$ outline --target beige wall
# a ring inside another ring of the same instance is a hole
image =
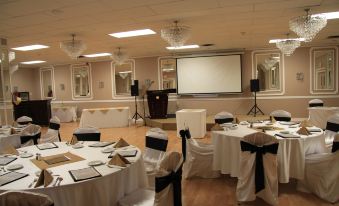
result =
[[[39,71],[38,69],[30,68],[21,68],[17,71],[12,74],[11,78],[11,82],[12,88],[17,87],[19,92],[24,92],[28,91],[30,94],[30,99],[34,100],[35,99],[39,99],[41,98],[40,85],[40,76]]]
[[[303,48],[298,48],[292,56],[284,58],[285,84],[285,94],[273,96],[260,96],[259,92],[258,103],[259,107],[267,114],[276,109],[283,109],[291,112],[294,117],[308,117],[307,107],[308,100],[319,97],[324,100],[326,106],[339,106],[339,94],[333,95],[322,95],[312,96],[310,92],[310,48]],[[69,65],[59,66],[55,66],[54,76],[55,75],[56,100],[53,103],[61,103],[77,105],[80,111],[84,108],[127,106],[131,107],[131,115],[134,111],[134,98],[118,98],[112,99],[111,62],[91,62],[93,99],[84,101],[76,101],[72,100],[71,85],[71,74]],[[252,77],[252,51],[245,51],[242,60],[242,80],[243,94],[219,95],[218,97],[196,98],[189,96],[182,96],[180,97],[170,96],[169,109],[169,113],[174,113],[176,110],[186,108],[203,108],[207,109],[208,114],[214,114],[223,110],[231,112],[235,114],[246,114],[251,108],[253,104],[253,100],[249,85],[250,80]],[[138,79],[140,88],[145,84],[145,80],[148,79],[155,82],[149,90],[154,90],[158,89],[158,57],[149,57],[145,58],[135,58],[135,79]],[[20,69],[13,77],[12,85],[19,85],[19,90],[26,88],[36,98],[40,98],[39,77],[34,75],[38,73],[38,69]],[[296,80],[296,74],[300,72],[304,73],[304,81]],[[104,88],[99,88],[99,82],[104,82]],[[65,84],[65,90],[61,91],[60,84]],[[143,105],[139,101],[139,113]],[[24,79],[30,79],[28,82]]]

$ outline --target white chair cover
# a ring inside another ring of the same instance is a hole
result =
[[[31,117],[26,116],[22,116],[20,117],[15,121],[19,124],[27,124],[32,122],[33,121]]]
[[[236,191],[237,200],[240,202],[249,201],[255,200],[256,196],[260,197],[267,202],[272,205],[277,205],[278,201],[278,186],[277,163],[277,159],[276,154],[266,153],[262,155],[264,176],[264,188],[256,193],[255,177],[256,165],[256,152],[242,151],[241,153],[240,174],[238,180]],[[277,146],[278,142],[275,138],[267,134],[258,132],[248,135],[244,137],[244,141],[252,145],[264,148],[263,146],[273,145]],[[276,146],[276,151],[278,148]]]
[[[7,206],[53,206],[54,204],[52,199],[48,196],[44,194],[30,192],[22,191],[8,191],[1,194],[0,195],[0,205]]]
[[[59,118],[55,116],[54,116],[50,119],[50,123],[49,128],[46,134],[42,135],[40,139],[39,143],[56,142],[60,142],[60,136],[59,132],[60,122]]]
[[[332,144],[335,136],[339,131],[339,114],[335,114],[331,116],[330,116],[328,120],[327,119],[326,129],[324,133],[325,139],[325,143],[327,147],[331,147]]]
[[[317,107],[325,105],[324,104],[324,102],[322,100],[318,99],[313,99],[309,101],[309,107]]]
[[[271,118],[272,117],[275,117],[273,118],[277,121],[290,121],[291,119],[291,113],[288,112],[283,110],[276,110],[270,113]]]
[[[339,150],[333,151],[332,149],[332,153],[313,154],[306,157],[305,164],[305,176],[303,180],[299,180],[297,189],[301,191],[307,192],[311,192],[315,194],[321,198],[332,203],[338,202],[339,198],[339,169],[338,165],[339,159]],[[335,138],[334,145],[338,146],[339,140],[339,134],[337,134]]]
[[[235,119],[234,118],[233,114],[232,114],[228,112],[222,111],[224,112],[221,112],[215,115],[215,123],[221,124],[231,122]]]
[[[31,124],[30,124],[22,130],[20,134],[21,140],[21,147],[29,146],[32,145],[37,144],[37,142],[40,137],[41,131],[41,127],[39,125]],[[30,140],[28,141],[23,140],[28,138],[30,138]]]
[[[81,127],[77,129],[72,133],[78,138],[79,141],[100,141],[100,137],[101,133],[100,133],[99,129],[92,127]]]
[[[53,116],[50,120],[50,123],[60,124],[60,120],[57,116]]]

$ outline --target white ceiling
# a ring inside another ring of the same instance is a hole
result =
[[[167,55],[172,54],[164,48],[169,45],[160,36],[160,29],[178,19],[180,23],[192,28],[192,35],[186,44],[202,44],[211,43],[216,45],[211,47],[204,47],[197,50],[221,50],[264,48],[275,48],[274,44],[268,44],[268,40],[274,38],[284,38],[289,31],[288,22],[291,18],[305,14],[303,8],[311,8],[311,13],[318,13],[339,11],[339,0],[126,0],[122,1],[114,0],[0,0],[0,37],[8,39],[9,48],[34,44],[43,44],[51,47],[46,49],[24,52],[16,51],[18,62],[34,60],[45,60],[49,64],[62,64],[72,62],[68,56],[59,48],[59,41],[71,39],[70,33],[74,33],[88,45],[85,54],[104,52],[112,52],[116,47],[121,47],[133,57]],[[339,40],[327,39],[330,35],[339,35],[339,19],[328,20],[328,24],[311,43],[302,44],[306,46],[317,45],[339,44]],[[118,39],[106,34],[139,29],[150,28],[158,33],[155,35]]]

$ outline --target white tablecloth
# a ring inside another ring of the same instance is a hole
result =
[[[80,127],[93,126],[91,127],[102,128],[121,127],[125,127],[129,125],[129,107],[116,107],[114,108],[107,108],[87,109],[83,109],[80,121]]]
[[[57,116],[60,120],[60,122],[70,122],[74,121],[74,123],[77,119],[77,115],[76,113],[77,107],[75,106],[52,106],[52,116]]]
[[[326,127],[327,121],[329,117],[336,113],[339,113],[339,107],[310,107],[308,108],[309,112],[309,121],[314,125],[323,129],[327,128]]]
[[[179,131],[188,127],[193,138],[202,138],[205,136],[206,132],[206,109],[183,109],[176,112],[176,114],[177,136],[180,137]]]
[[[127,158],[133,163],[126,168],[121,169],[117,167],[113,168],[103,165],[95,167],[102,177],[82,181],[78,182],[74,182],[68,171],[71,170],[85,168],[89,167],[88,162],[96,160],[100,160],[105,162],[109,161],[108,156],[110,154],[100,152],[104,148],[98,148],[88,147],[87,145],[95,143],[96,142],[84,142],[85,148],[74,149],[63,142],[58,142],[57,144],[60,148],[44,150],[40,150],[35,146],[18,149],[21,151],[27,151],[31,153],[40,153],[45,156],[69,152],[82,157],[86,159],[85,160],[55,167],[49,169],[54,174],[60,175],[64,179],[61,184],[61,186],[51,186],[54,182],[46,188],[40,187],[33,189],[28,187],[35,177],[35,172],[41,170],[27,158],[19,158],[11,163],[9,164],[15,164],[19,163],[24,165],[24,168],[16,171],[29,174],[28,176],[16,181],[0,187],[0,193],[9,190],[28,190],[34,192],[43,193],[48,195],[54,200],[55,206],[92,206],[96,205],[105,206],[112,206],[117,205],[118,200],[127,194],[139,188],[143,188],[147,186],[147,179],[141,152],[139,149],[136,157]],[[129,147],[129,149],[138,149],[134,147]]]
[[[306,154],[317,152],[325,152],[325,144],[323,136],[322,137],[323,132],[319,132],[308,136],[301,136],[301,138],[284,138],[276,137],[279,141],[279,147],[277,156],[278,160],[278,164],[279,182],[284,183],[288,183],[290,178],[303,179],[304,175],[305,158]],[[215,148],[213,156],[213,169],[220,171],[224,174],[229,174],[233,177],[239,177],[240,155],[241,151],[240,144],[241,139],[246,135],[253,133],[257,131],[242,125],[238,125],[238,129],[225,131],[212,131],[212,142]],[[288,128],[288,126],[277,124],[275,126],[294,132],[300,128]],[[273,135],[278,131],[267,131],[268,134]],[[258,126],[260,124],[254,124],[254,126]]]

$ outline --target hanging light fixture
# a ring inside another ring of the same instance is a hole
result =
[[[309,13],[310,9],[305,9],[306,15],[297,17],[290,20],[289,23],[289,28],[294,32],[301,38],[305,38],[305,42],[310,42],[316,36],[318,32],[326,26],[327,22],[326,16],[321,14],[314,15],[310,15]]]
[[[128,59],[128,56],[126,52],[122,52],[120,46],[119,48],[118,46],[117,51],[114,52],[112,56],[113,59],[116,64],[121,65]]]
[[[286,39],[277,40],[276,43],[277,48],[281,51],[284,55],[289,56],[294,52],[296,48],[300,47],[300,40],[296,38],[295,39],[289,38],[289,32]]]
[[[72,40],[68,40],[60,42],[60,48],[69,56],[73,59],[77,59],[86,49],[87,48],[85,43],[84,43],[80,40],[75,40],[75,34],[72,34]]]
[[[161,37],[166,41],[173,47],[179,47],[184,46],[185,42],[189,39],[191,32],[190,28],[186,26],[180,26],[178,25],[178,21],[174,21],[174,25],[166,27],[163,29],[161,29]]]

